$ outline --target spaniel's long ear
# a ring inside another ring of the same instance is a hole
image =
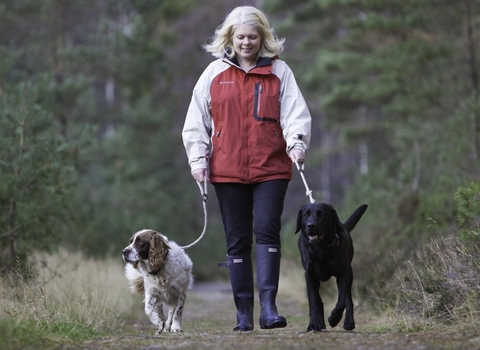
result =
[[[302,229],[303,223],[303,210],[305,206],[302,206],[298,213],[297,218],[297,224],[295,234],[296,234]]]
[[[167,255],[170,248],[164,238],[160,234],[156,233],[151,237],[150,242],[149,258],[148,258],[150,266],[153,271],[158,270],[164,267],[166,262]]]

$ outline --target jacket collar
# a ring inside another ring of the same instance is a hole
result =
[[[273,60],[278,58],[276,55],[274,58],[266,57],[259,57],[257,61],[256,65],[250,72],[258,73],[262,73],[263,70],[259,71],[255,71],[259,68],[267,67],[271,67],[272,66],[272,62]],[[226,54],[222,57],[223,61],[229,64],[238,68],[240,68],[240,66],[237,58],[235,55],[233,58],[229,59]],[[267,71],[269,72],[267,73],[271,73],[271,69]]]

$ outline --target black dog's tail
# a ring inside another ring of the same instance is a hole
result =
[[[355,210],[355,212],[345,221],[344,226],[347,232],[351,232],[359,221],[365,212],[368,206],[369,205],[363,204]]]

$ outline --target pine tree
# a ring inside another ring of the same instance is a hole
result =
[[[21,84],[14,89],[3,92],[0,96],[0,214],[0,264],[11,268],[17,259],[24,260],[27,254],[34,249],[43,250],[51,250],[57,248],[60,236],[63,232],[62,222],[68,215],[65,204],[70,192],[72,169],[70,149],[60,133],[61,126],[52,120],[51,114],[35,102],[37,95],[29,84]]]

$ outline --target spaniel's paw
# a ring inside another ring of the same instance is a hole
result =
[[[154,336],[159,336],[166,330],[163,328],[158,328],[158,329]]]
[[[183,331],[180,327],[176,327],[172,326],[172,328],[170,330],[171,333],[176,333],[183,332]]]

